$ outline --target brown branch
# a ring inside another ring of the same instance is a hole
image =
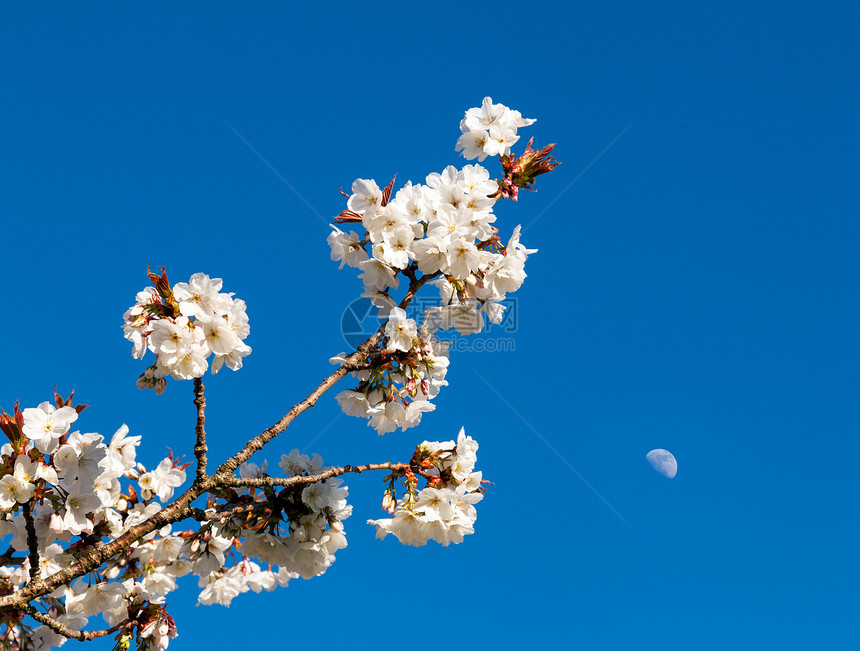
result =
[[[7,556],[0,556],[0,567],[17,566],[23,565],[25,559],[21,557]]]
[[[29,552],[29,556],[30,565],[29,570],[30,582],[36,582],[40,574],[40,559],[38,549],[38,542],[32,510],[32,500],[29,500],[23,504],[23,514],[27,536],[27,544]]]
[[[194,403],[197,409],[196,426],[196,444],[194,448],[194,454],[197,460],[196,478],[195,483],[199,483],[206,479],[207,455],[208,450],[206,442],[205,421],[205,409],[206,403],[204,393],[205,388],[200,378],[194,378]]]
[[[211,520],[213,516],[222,517],[232,515],[229,511],[210,515],[200,509],[191,507],[191,503],[201,495],[213,489],[226,485],[235,478],[212,476],[192,486],[173,502],[146,520],[134,526],[112,541],[99,543],[90,549],[76,562],[44,579],[29,583],[13,594],[0,597],[0,611],[18,608],[36,598],[44,595],[99,567],[106,561],[128,548],[131,544],[144,536],[165,526],[189,518]],[[365,466],[346,466],[339,468],[333,468],[313,476],[296,478],[306,482],[317,481],[348,472],[363,472],[367,470],[389,468],[393,469],[399,466],[408,467],[408,464],[387,464],[369,464]]]
[[[197,508],[191,508],[189,511],[189,517],[202,523],[218,521],[222,521],[235,515],[239,515],[259,509],[267,508],[269,504],[254,502],[254,503],[246,504],[222,511],[217,511],[213,510],[207,511]]]
[[[7,566],[11,566],[22,565],[24,561],[24,557],[17,557],[13,554],[17,551],[10,545],[8,549],[2,554],[0,554],[0,567]]]
[[[8,595],[0,596],[0,612],[21,607],[36,598],[47,594],[59,587],[94,570],[144,536],[165,526],[191,517],[200,510],[191,508],[191,503],[205,493],[234,479],[232,475],[236,468],[284,430],[300,414],[315,404],[318,398],[349,372],[353,371],[367,360],[373,349],[383,337],[385,324],[382,324],[377,332],[362,343],[354,353],[333,373],[322,381],[318,387],[306,398],[292,407],[277,423],[246,443],[240,451],[222,464],[214,475],[195,481],[182,495],[146,520],[132,527],[112,541],[98,543],[84,553],[78,561],[44,579],[31,581],[20,590]],[[407,293],[401,301],[398,307],[406,308],[422,286],[441,273],[427,274],[410,283]],[[346,466],[332,476],[346,472],[363,472],[366,467],[356,466],[362,470],[344,470],[353,466]],[[314,481],[326,478],[320,474]]]
[[[331,467],[315,475],[297,475],[285,478],[268,477],[264,478],[230,478],[223,480],[221,484],[232,487],[278,487],[313,483],[348,473],[360,473],[372,470],[405,470],[410,468],[410,463],[399,463],[388,462],[377,464],[368,464],[356,466]]]
[[[98,543],[84,553],[78,561],[42,580],[30,582],[17,592],[0,597],[0,611],[20,607],[33,599],[49,593],[61,585],[65,585],[99,567],[106,561],[126,549],[134,542],[151,532],[187,518],[189,505],[198,497],[211,488],[215,487],[215,483],[211,477],[197,486],[193,485],[178,498],[146,520],[132,527],[112,541]]]
[[[214,476],[223,481],[230,478],[238,466],[247,461],[252,455],[285,430],[294,419],[309,408],[314,406],[319,398],[323,394],[348,373],[361,368],[373,349],[384,336],[385,322],[376,333],[360,344],[356,352],[349,356],[337,370],[329,376],[306,398],[292,407],[276,424],[264,430],[261,434],[247,442],[241,451],[226,461],[219,467]],[[438,276],[440,271],[412,281],[406,294],[399,304],[401,308],[407,307],[419,289],[428,281]]]
[[[80,641],[90,641],[97,638],[105,637],[125,628],[130,628],[137,624],[137,620],[127,619],[112,627],[107,629],[96,631],[76,631],[68,627],[50,616],[39,611],[34,607],[30,605],[26,605],[22,609],[34,619],[63,636],[70,639],[74,639]]]

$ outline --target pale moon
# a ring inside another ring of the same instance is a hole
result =
[[[677,461],[671,452],[663,449],[655,449],[646,454],[646,459],[657,472],[668,478],[674,478],[677,472]]]

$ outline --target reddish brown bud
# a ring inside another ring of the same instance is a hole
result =
[[[162,274],[160,276],[152,272],[148,265],[147,272],[148,276],[158,291],[161,296],[173,296],[171,290],[165,267],[161,267]]]
[[[532,150],[533,137],[527,145],[523,154],[517,158],[512,155],[499,157],[506,177],[499,180],[499,190],[491,196],[497,197],[510,198],[516,201],[518,197],[518,189],[534,190],[533,184],[536,177],[555,169],[560,163],[549,154],[554,150],[555,143],[548,145],[538,151]]]
[[[65,400],[57,393],[57,388],[55,383],[54,390],[54,397],[57,410],[61,408],[67,404]],[[74,394],[74,389],[67,400],[71,401]]]
[[[179,315],[179,305],[174,296],[164,267],[160,268],[162,272],[160,276],[152,272],[148,265],[147,273],[151,281],[154,285],[159,295],[163,301],[166,313],[162,316],[170,317]]]
[[[22,442],[24,438],[23,431],[23,414],[19,408],[19,402],[16,400],[13,410],[13,415],[7,414],[0,407],[0,428],[4,433],[13,445]]]
[[[65,406],[72,407],[75,409],[76,413],[80,414],[88,405],[81,404],[77,406],[73,406],[74,388],[67,399],[63,399],[58,393],[55,384],[54,389],[54,398],[57,410]]]
[[[129,485],[128,494],[128,502],[133,504],[139,501],[139,498],[133,486],[134,485]]]
[[[381,206],[384,207],[388,204],[392,192],[396,177],[396,174],[387,186],[383,190],[382,195]]]
[[[0,410],[0,428],[9,440],[14,443],[15,440],[20,437],[20,432],[14,418],[10,415],[5,413],[5,411]]]

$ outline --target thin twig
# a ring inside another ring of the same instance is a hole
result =
[[[206,403],[204,393],[205,388],[200,378],[194,378],[194,403],[197,409],[196,426],[196,443],[194,449],[194,454],[197,460],[196,479],[196,483],[199,483],[206,479],[207,455],[208,450],[206,442],[205,421],[205,409]]]

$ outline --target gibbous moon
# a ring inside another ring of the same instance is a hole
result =
[[[646,454],[646,459],[657,472],[668,478],[674,478],[677,472],[677,461],[671,452],[663,449],[655,449]]]

